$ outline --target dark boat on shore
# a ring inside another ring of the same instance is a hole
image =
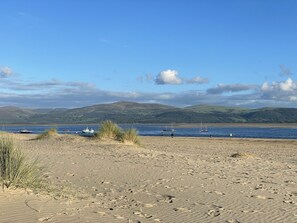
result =
[[[29,134],[33,132],[31,131],[26,129],[22,129],[22,130],[17,131],[22,134]]]

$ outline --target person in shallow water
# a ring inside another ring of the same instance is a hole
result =
[[[174,135],[172,131],[171,135],[172,139]]]

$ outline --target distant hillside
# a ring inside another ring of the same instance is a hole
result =
[[[159,104],[124,102],[119,102],[108,104],[102,104],[72,109],[28,109],[13,107],[0,107],[0,122],[3,124],[11,124],[15,123],[22,124],[50,124],[48,123],[65,124],[94,123],[100,123],[101,121],[109,119],[118,123],[198,123],[202,122],[207,123],[297,123],[297,109],[293,108],[272,108],[248,109],[232,107],[201,105],[192,106],[181,108]]]
[[[24,121],[36,114],[36,113],[34,110],[30,109],[25,109],[11,106],[7,106],[5,107],[0,107],[0,118],[1,124],[19,123],[23,123]]]

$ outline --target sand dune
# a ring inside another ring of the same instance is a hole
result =
[[[49,180],[57,189],[54,194],[48,195],[43,193],[37,194],[23,190],[8,190],[0,192],[0,222],[134,222],[257,222],[297,222],[297,141],[280,140],[232,139],[198,138],[141,137],[142,147],[127,145],[111,142],[100,142],[74,136],[63,136],[45,140],[29,140],[31,136],[22,136],[17,135],[16,140],[28,155],[37,155],[45,166]],[[236,153],[241,155],[231,156]]]

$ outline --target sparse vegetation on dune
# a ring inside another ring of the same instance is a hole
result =
[[[36,138],[37,140],[42,139],[51,138],[55,136],[58,136],[58,133],[56,128],[52,128],[50,129],[49,129],[42,133],[38,135],[37,136]]]
[[[107,121],[103,121],[101,124],[99,132],[95,134],[95,138],[96,137],[100,139],[109,139],[118,140],[120,139],[122,134],[122,130],[118,125],[114,123],[110,120],[105,120]]]
[[[131,143],[135,144],[140,145],[140,142],[138,137],[138,133],[136,129],[130,128],[132,129],[125,130],[120,140],[124,143]]]
[[[101,122],[101,126],[99,132],[95,134],[95,137],[101,139],[110,139],[125,143],[127,142],[129,143],[140,144],[140,142],[138,138],[138,134],[136,129],[130,129],[123,131],[118,125],[109,120]]]
[[[42,169],[37,160],[37,159],[31,161],[25,157],[21,150],[14,145],[13,139],[6,136],[0,136],[0,180],[3,189],[11,187],[11,186],[16,187],[36,189],[37,188],[41,188],[43,184],[42,175],[43,177]]]

